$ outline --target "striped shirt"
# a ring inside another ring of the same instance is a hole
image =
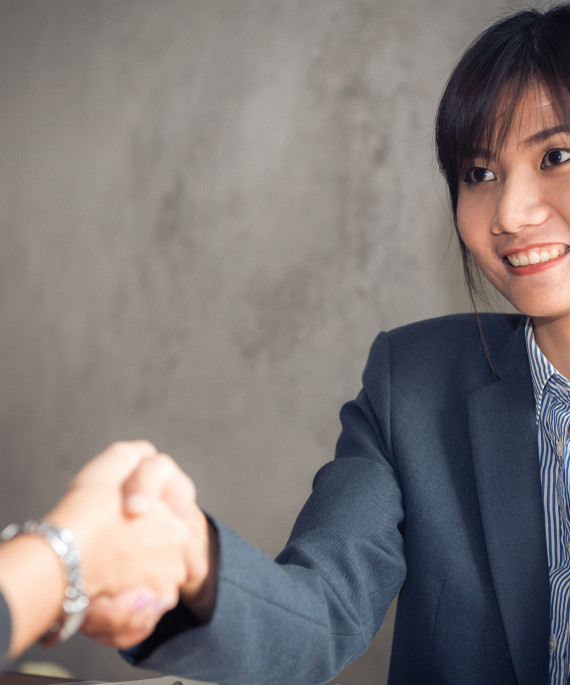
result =
[[[550,622],[551,626],[550,649],[550,668],[549,685],[562,685],[568,681],[570,670],[570,515],[569,507],[570,479],[570,382],[555,369],[542,353],[535,341],[532,323],[528,318],[526,326],[526,341],[536,404],[536,413],[539,459],[543,498],[550,584]]]

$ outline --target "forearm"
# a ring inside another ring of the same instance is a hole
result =
[[[207,681],[234,684],[286,683],[305,685],[327,681],[365,649],[378,628],[390,603],[401,587],[405,574],[403,543],[398,525],[402,518],[401,496],[397,482],[387,467],[381,467],[371,459],[340,459],[320,471],[313,494],[301,513],[286,549],[275,562],[220,524],[216,524],[220,535],[220,555],[215,609],[210,621],[200,626],[192,622],[192,615],[181,606],[166,615],[151,638],[127,654],[130,659],[143,667]],[[376,502],[383,502],[385,506],[378,510]]]
[[[288,682],[295,685],[322,682],[339,670],[343,663],[364,649],[364,639],[358,630],[342,637],[342,654],[333,647],[328,603],[321,591],[317,576],[305,569],[283,568],[221,525],[221,560],[215,611],[210,622],[197,626],[192,614],[181,605],[163,618],[154,634],[143,644],[126,654],[132,662],[143,667],[210,682],[222,682],[235,685]]]
[[[12,627],[9,656],[16,657],[25,649],[43,635],[60,614],[64,596],[65,583],[63,570],[57,556],[48,543],[39,536],[31,535],[22,535],[0,546],[0,589],[4,595],[10,611]]]

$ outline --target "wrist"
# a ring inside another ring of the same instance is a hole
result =
[[[30,535],[22,535],[0,545],[0,590],[4,596],[10,610],[11,631],[9,657],[14,658],[47,631],[51,623],[58,618],[65,595],[65,583],[63,570],[57,557],[42,538]]]
[[[38,537],[47,543],[57,557],[63,573],[64,586],[63,599],[59,616],[52,624],[42,638],[45,645],[50,645],[58,641],[65,641],[70,637],[80,628],[89,605],[89,598],[87,594],[81,568],[81,555],[70,530],[56,527],[44,519],[42,522],[28,521],[22,526],[12,524],[6,527],[0,534],[0,542],[8,542],[21,535]]]
[[[215,607],[217,591],[219,548],[219,538],[216,528],[203,513],[206,529],[206,557],[207,561],[201,578],[194,578],[181,587],[180,596],[183,602],[200,623],[206,623],[211,619]]]
[[[107,520],[110,507],[108,502],[102,503],[91,497],[91,493],[86,490],[77,490],[72,488],[44,518],[55,526],[72,531],[76,547],[80,552],[83,577],[87,594],[91,596],[96,596],[105,590],[102,581],[103,575],[100,568],[105,559],[104,549],[101,545],[101,538],[105,538],[105,533],[108,529]]]

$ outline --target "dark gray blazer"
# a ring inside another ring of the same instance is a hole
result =
[[[342,429],[335,460],[322,468],[315,477],[313,493],[300,514],[286,547],[274,563],[220,524],[221,558],[217,606],[211,623],[197,628],[181,606],[166,616],[150,639],[128,654],[128,658],[149,668],[221,683],[299,685],[325,682],[368,647],[393,597],[399,595],[389,682],[393,684],[505,685],[511,683],[538,685],[548,682],[549,584],[532,386],[525,346],[523,318],[512,315],[488,315],[481,317],[494,373],[483,351],[474,316],[464,315],[426,321],[381,334],[373,345],[358,398],[341,409]]]

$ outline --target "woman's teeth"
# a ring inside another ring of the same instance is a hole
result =
[[[549,261],[565,254],[570,248],[568,247],[562,247],[560,248],[555,247],[551,248],[539,248],[514,254],[510,254],[506,256],[509,264],[515,267],[531,265]]]

